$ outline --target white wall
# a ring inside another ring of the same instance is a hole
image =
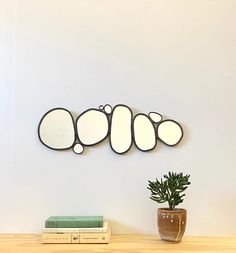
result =
[[[156,208],[161,207],[150,200],[147,185],[148,179],[153,180],[170,170],[190,173],[192,184],[186,193],[185,202],[180,206],[188,209],[188,222],[186,234],[197,235],[236,235],[235,211],[236,207],[236,160],[235,156],[236,144],[236,28],[236,0],[149,0],[121,0],[117,1],[101,0],[1,0],[0,5],[0,79],[1,127],[0,232],[39,232],[46,218],[51,215],[103,215],[111,221],[114,233],[156,233]],[[97,146],[87,148],[85,154],[80,156],[70,152],[57,152],[46,148],[39,141],[37,135],[37,126],[42,115],[51,108],[62,106],[78,114],[91,107],[96,107],[105,103],[115,104],[124,103],[130,106],[137,112],[157,111],[182,123],[185,131],[185,137],[182,144],[173,149],[160,143],[154,152],[143,153],[134,148],[126,155],[117,155],[110,148],[107,141]]]

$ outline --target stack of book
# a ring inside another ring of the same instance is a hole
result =
[[[111,230],[108,221],[104,221],[102,216],[52,216],[46,220],[45,224],[45,228],[42,229],[42,243],[101,243],[109,243],[111,235]]]

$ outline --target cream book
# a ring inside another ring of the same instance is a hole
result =
[[[109,226],[108,221],[104,221],[103,223],[103,227],[87,228],[44,228],[42,229],[42,233],[104,233],[108,232],[108,228]]]
[[[109,243],[111,236],[111,231],[109,227],[107,233],[99,233],[95,232],[89,233],[42,233],[41,240],[42,243],[53,244],[63,244],[61,243],[68,244],[88,243],[91,244],[102,243],[106,244]]]

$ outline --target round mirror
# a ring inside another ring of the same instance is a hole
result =
[[[110,114],[111,114],[112,110],[112,107],[108,104],[107,103],[104,107],[104,109],[105,113]]]
[[[82,144],[87,145],[87,146],[94,145],[102,141],[106,138],[108,134],[109,126],[108,119],[105,113],[99,110],[95,109],[90,109],[79,115],[79,116],[76,121],[77,131],[78,138]]]
[[[157,134],[159,139],[166,144],[170,146],[174,146],[178,144],[181,140],[183,136],[183,130],[179,123],[173,120],[164,120],[158,125],[157,130]]]
[[[42,118],[39,124],[38,131],[38,135],[41,142],[46,146],[52,149],[57,150],[63,150],[68,149],[72,147],[75,141],[75,132],[73,119],[71,113],[67,110],[63,108],[56,108],[47,112]]]
[[[84,148],[80,143],[76,143],[73,147],[73,151],[77,154],[82,154],[84,150]]]

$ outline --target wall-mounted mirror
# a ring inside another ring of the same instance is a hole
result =
[[[113,151],[119,154],[122,154],[126,152],[131,148],[132,142],[132,121],[133,117],[132,112],[128,106],[124,105],[116,105],[113,109],[111,118],[110,139],[110,144]]]
[[[149,117],[153,123],[157,123],[161,122],[163,117],[162,116],[162,115],[156,112],[150,112],[148,115]]]
[[[133,125],[134,141],[137,148],[142,151],[149,151],[155,148],[156,144],[156,132],[153,124],[147,115],[143,114],[137,114],[134,118]]]
[[[109,124],[107,116],[105,113],[99,110],[95,109],[90,109],[80,114],[76,121],[77,132],[78,138],[82,144],[87,145],[87,146],[94,145],[102,141],[107,137],[109,128]]]
[[[41,142],[46,146],[52,149],[57,150],[63,150],[68,149],[72,147],[75,141],[75,132],[73,119],[71,113],[67,110],[63,108],[54,108],[46,113],[42,118],[40,121],[38,129],[38,135]]]
[[[169,146],[175,146],[180,142],[183,136],[183,129],[179,123],[171,119],[163,120],[162,115],[156,112],[151,112],[147,115],[142,113],[138,114],[133,118],[133,114],[131,110],[128,106],[121,104],[116,105],[114,108],[109,104],[99,105],[99,109],[89,109],[81,113],[77,118],[75,125],[71,113],[67,110],[63,108],[55,108],[47,112],[40,121],[38,129],[38,135],[41,142],[46,146],[55,150],[64,150],[73,147],[73,151],[77,154],[82,154],[84,151],[84,146],[90,146],[102,142],[109,134],[110,145],[113,151],[119,154],[124,154],[131,148],[133,141],[138,149],[142,151],[148,151],[154,149],[157,143],[157,138],[165,144]]]
[[[82,154],[84,150],[83,144],[82,146],[80,143],[76,143],[73,147],[73,151],[77,154]]]
[[[174,146],[178,144],[181,140],[183,136],[183,130],[179,123],[173,120],[163,120],[157,127],[157,134],[159,139],[167,145],[172,146]]]

